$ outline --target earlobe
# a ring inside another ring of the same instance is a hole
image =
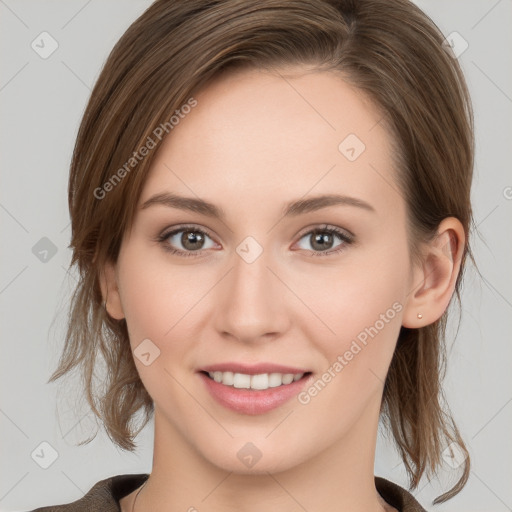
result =
[[[421,264],[414,269],[410,283],[411,289],[407,296],[406,303],[402,320],[402,326],[410,328],[418,328],[433,323],[441,317],[448,306],[454,291],[465,243],[465,236],[464,229],[460,221],[452,216],[443,220],[439,225],[436,237],[432,241],[425,245],[424,256]]]
[[[109,261],[104,266],[100,274],[100,284],[102,296],[106,311],[108,315],[115,319],[120,320],[125,317],[122,306],[116,273],[116,268],[114,264]]]

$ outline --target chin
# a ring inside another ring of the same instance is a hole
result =
[[[216,447],[210,446],[202,454],[211,464],[225,471],[243,475],[265,475],[269,473],[277,473],[288,470],[304,462],[307,458],[307,453],[302,453],[292,446],[286,446],[281,443],[277,444],[264,439],[252,441],[250,436],[243,438],[234,438]]]

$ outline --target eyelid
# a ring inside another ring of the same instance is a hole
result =
[[[191,256],[200,258],[207,249],[203,249],[196,251],[185,251],[181,249],[174,249],[171,245],[167,243],[168,238],[180,232],[189,230],[190,231],[200,232],[209,237],[215,244],[219,245],[215,238],[208,229],[198,225],[190,224],[186,224],[182,225],[178,224],[164,229],[155,239],[156,242],[161,244],[164,246],[164,250],[172,254],[176,254],[180,256],[188,257]]]
[[[205,227],[193,224],[186,224],[182,225],[178,224],[164,229],[159,236],[159,237],[163,238],[167,238],[173,234],[178,232],[187,230],[187,229],[196,231],[201,232],[209,236],[213,241],[216,237]]]
[[[354,245],[355,241],[355,236],[348,230],[332,225],[324,224],[322,225],[316,225],[312,227],[310,226],[301,232],[298,236],[298,240],[294,245],[298,244],[305,236],[311,236],[315,233],[320,232],[326,232],[337,237],[341,240],[341,243],[333,248],[323,251],[315,251],[306,249],[311,257],[326,257],[335,256],[345,251],[350,246]]]
[[[297,239],[294,245],[307,235],[311,235],[316,232],[330,232],[340,238],[343,242],[336,248],[324,251],[308,251],[313,256],[327,256],[336,254],[344,250],[346,246],[354,243],[355,239],[355,235],[349,230],[334,225],[326,224],[314,224],[304,228],[296,235]],[[200,257],[209,249],[202,249],[195,251],[184,251],[180,249],[174,249],[171,245],[165,243],[170,236],[186,230],[201,232],[209,237],[213,241],[218,244],[215,238],[211,233],[208,228],[193,224],[179,224],[165,229],[157,236],[155,240],[160,243],[165,245],[164,250],[171,253],[186,257],[193,256]]]
[[[302,229],[298,234],[297,237],[301,238],[305,235],[315,231],[331,230],[345,235],[352,240],[356,237],[352,232],[345,228],[342,228],[338,226],[324,223],[325,224],[314,224]]]

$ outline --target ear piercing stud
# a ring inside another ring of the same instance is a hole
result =
[[[422,319],[423,317],[424,316],[420,313],[417,314],[418,319]]]

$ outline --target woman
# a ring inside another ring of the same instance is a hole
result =
[[[373,475],[377,431],[381,418],[393,437],[415,489],[424,473],[435,474],[447,449],[457,457],[462,474],[456,485],[433,502],[443,502],[460,492],[469,477],[469,454],[449,413],[443,410],[441,381],[447,308],[459,289],[466,258],[471,256],[468,235],[472,221],[470,194],[473,160],[473,124],[469,95],[458,63],[443,45],[444,36],[424,13],[407,0],[311,1],[156,1],[125,33],[111,53],[94,88],[79,131],[71,168],[69,187],[73,258],[82,276],[73,299],[65,349],[52,381],[80,367],[89,403],[115,444],[134,451],[134,438],[154,413],[155,431],[152,474],[118,475],[99,482],[77,503],[36,510],[150,510],[223,510],[424,511],[411,493],[394,483]],[[107,366],[103,391],[93,389],[93,371],[100,352]],[[146,418],[136,429],[133,416],[142,409]]]

